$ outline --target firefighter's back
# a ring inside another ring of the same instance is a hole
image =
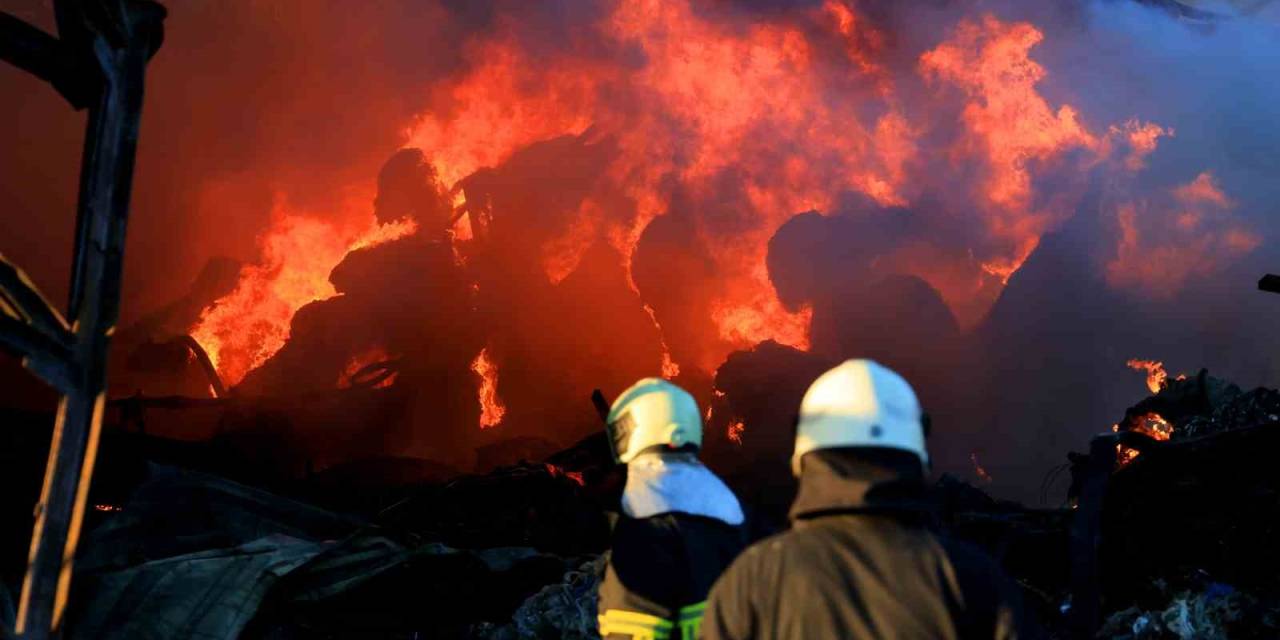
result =
[[[852,638],[953,639],[1014,637],[1014,611],[1006,604],[1017,599],[995,565],[976,549],[937,536],[924,527],[902,522],[895,517],[851,513],[827,515],[797,522],[795,528],[750,547],[725,573],[711,598],[716,602],[704,624],[704,638]]]
[[[696,636],[690,632],[701,618],[707,595],[712,585],[745,545],[741,528],[716,519],[680,513],[669,513],[646,518],[621,517],[615,527],[611,556],[600,590],[602,629],[604,637],[635,637],[637,629],[650,628],[660,631],[654,637],[691,638]]]

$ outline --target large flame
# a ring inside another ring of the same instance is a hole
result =
[[[1038,89],[1050,73],[1031,57],[1043,34],[1034,25],[987,16],[962,21],[939,43],[906,66],[891,64],[892,40],[846,0],[740,20],[717,19],[714,10],[683,0],[637,0],[607,4],[583,36],[592,46],[567,46],[548,57],[534,51],[519,19],[497,12],[491,29],[467,41],[463,57],[474,62],[431,88],[428,108],[401,126],[405,145],[423,148],[447,188],[481,168],[498,165],[531,143],[590,130],[615,150],[603,172],[606,191],[622,195],[605,203],[586,196],[568,223],[540,247],[543,272],[552,284],[567,278],[592,243],[606,240],[617,249],[627,273],[646,225],[671,207],[676,192],[716,210],[702,213],[696,232],[710,254],[716,282],[705,294],[706,312],[716,331],[696,361],[679,363],[712,372],[729,352],[770,339],[802,349],[810,347],[810,308],[788,309],[778,299],[765,263],[770,237],[795,213],[811,209],[834,211],[844,193],[857,192],[884,206],[911,206],[929,189],[948,191],[938,175],[956,173],[974,206],[961,206],[979,242],[958,259],[919,242],[883,257],[885,268],[918,275],[936,288],[966,326],[980,319],[1047,230],[1074,211],[1070,198],[1039,198],[1033,177],[1042,169],[1081,163],[1080,170],[1114,158],[1121,169],[1139,171],[1161,138],[1173,132],[1136,118],[1094,127],[1071,104],[1053,105]],[[283,345],[293,313],[305,303],[334,294],[326,275],[368,230],[367,193],[363,205],[338,212],[333,227],[286,212],[264,236],[262,263],[246,269],[236,292],[207,311],[193,333],[210,353],[227,382],[233,385]],[[680,373],[649,301],[643,301],[663,344],[663,375]],[[1124,284],[1132,252],[1122,248],[1113,279]],[[1202,190],[1184,194],[1202,208],[1220,207]],[[1253,240],[1241,232],[1222,241],[1241,248]],[[457,237],[470,237],[472,220],[461,218]]]
[[[1073,211],[1065,202],[1033,204],[1032,167],[1064,162],[1068,151],[1083,150],[1089,163],[1096,163],[1109,156],[1117,142],[1126,142],[1131,150],[1124,165],[1133,170],[1139,170],[1161,136],[1173,133],[1155,124],[1132,119],[1119,126],[1111,126],[1105,134],[1094,133],[1082,122],[1075,108],[1066,104],[1054,109],[1036,88],[1048,72],[1030,57],[1030,51],[1043,40],[1043,33],[1029,23],[1007,24],[988,14],[978,21],[962,21],[951,40],[922,55],[919,63],[924,77],[950,83],[963,91],[968,99],[961,115],[968,133],[950,153],[957,164],[976,160],[985,166],[985,174],[976,187],[979,202],[986,205],[986,216],[981,220],[992,237],[1003,245],[1004,251],[981,263],[982,270],[1006,283],[1035,248],[1044,232]]]
[[[307,303],[328,298],[337,293],[328,279],[330,271],[352,250],[381,243],[412,233],[417,227],[409,220],[379,225],[372,220],[370,190],[366,188],[350,196],[345,204],[346,211],[365,211],[361,214],[337,216],[338,220],[363,219],[364,225],[342,225],[292,207],[282,198],[277,198],[273,210],[273,226],[259,238],[262,256],[259,262],[242,268],[237,288],[205,310],[189,334],[205,349],[223,381],[229,386],[239,383],[248,372],[259,366],[280,349],[288,338],[290,323],[295,312]]]

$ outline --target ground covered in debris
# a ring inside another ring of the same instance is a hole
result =
[[[595,588],[600,576],[624,471],[610,465],[604,439],[593,436],[564,451],[470,476],[429,469],[441,481],[398,483],[407,462],[384,460],[330,474],[309,474],[305,480],[259,488],[251,469],[216,464],[204,445],[172,443],[134,433],[108,433],[95,486],[89,528],[80,550],[70,616],[72,638],[188,637],[269,639],[462,637],[516,639],[594,637]],[[1061,508],[1033,509],[995,499],[967,482],[945,475],[933,485],[940,526],[991,551],[1021,584],[1031,608],[1055,637],[1074,637],[1079,594],[1098,598],[1102,639],[1280,638],[1280,548],[1280,488],[1272,458],[1280,446],[1280,392],[1266,388],[1247,391],[1203,373],[1165,382],[1159,392],[1132,407],[1101,442],[1106,453],[1104,498],[1095,511],[1082,499],[1088,455],[1071,453],[1072,486]],[[785,502],[787,496],[766,495],[777,487],[752,487],[748,478],[735,478],[759,536],[785,525],[752,504]],[[0,613],[9,625],[21,573],[21,538],[5,541]],[[1077,538],[1082,518],[1097,519],[1096,590],[1081,589]],[[40,443],[20,427],[5,434],[9,473],[39,476],[20,453]],[[13,415],[13,424],[38,424],[40,416]],[[11,499],[3,505],[8,516],[21,501]],[[531,443],[512,443],[513,449],[535,451]]]

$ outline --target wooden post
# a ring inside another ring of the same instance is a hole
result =
[[[145,66],[161,43],[164,8],[149,0],[54,0],[60,38],[55,38],[8,15],[0,14],[0,57],[51,83],[76,108],[90,107],[81,166],[75,245],[67,320],[40,295],[18,268],[0,259],[0,346],[23,357],[24,366],[61,392],[42,492],[35,509],[28,569],[23,585],[15,631],[25,639],[57,638],[63,629],[73,565],[96,454],[104,406],[107,350],[118,314],[126,226],[142,100]]]

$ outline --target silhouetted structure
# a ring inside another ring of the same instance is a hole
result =
[[[0,58],[48,82],[77,109],[90,108],[83,156],[69,305],[66,318],[50,305],[18,268],[0,257],[0,345],[23,358],[23,366],[62,393],[40,501],[36,506],[30,563],[19,607],[16,631],[28,639],[58,636],[61,630],[71,571],[93,467],[104,405],[107,348],[118,315],[125,234],[146,64],[161,44],[164,8],[148,0],[54,0],[59,38],[0,12]]]

